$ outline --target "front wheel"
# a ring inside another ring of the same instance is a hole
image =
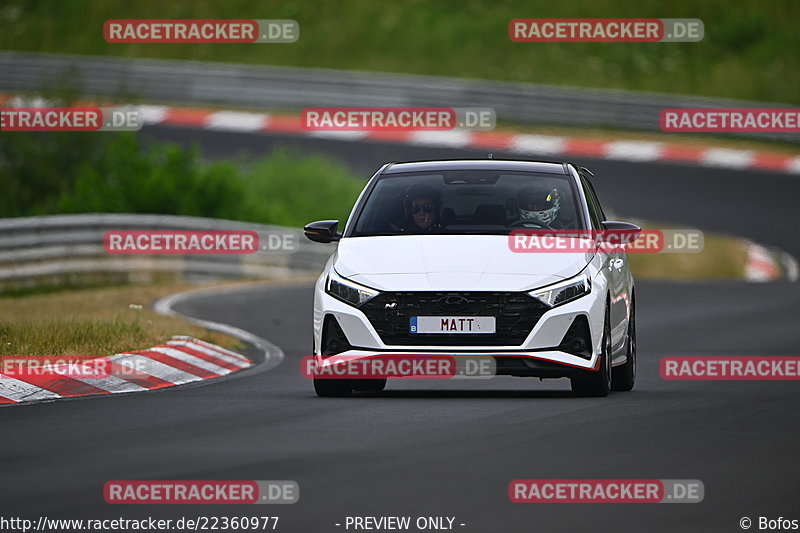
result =
[[[602,350],[600,357],[599,370],[595,372],[589,377],[577,377],[571,378],[571,386],[572,390],[575,394],[580,396],[603,397],[608,395],[612,387],[612,371],[611,362],[612,352],[610,326],[609,306],[607,304],[605,313],[604,326],[602,342]]]
[[[385,389],[387,382],[387,378],[382,378],[378,379],[360,379],[352,380],[352,387],[354,391],[361,392],[380,392]]]
[[[628,336],[626,358],[626,362],[622,365],[613,369],[613,391],[629,391],[633,389],[635,381],[636,369],[636,337],[635,306],[632,300],[628,328]]]
[[[313,381],[315,391],[318,397],[346,397],[351,395],[353,389],[351,380],[343,379],[324,379],[314,378]]]

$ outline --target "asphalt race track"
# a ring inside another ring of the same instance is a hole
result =
[[[341,399],[316,399],[310,382],[300,376],[300,357],[311,354],[311,286],[268,286],[194,298],[176,307],[181,313],[229,323],[268,339],[285,350],[285,361],[276,368],[197,387],[0,409],[3,432],[1,499],[5,515],[89,518],[280,515],[279,532],[342,532],[345,516],[454,516],[456,532],[597,531],[740,531],[740,517],[800,518],[797,501],[800,491],[800,391],[796,382],[664,382],[658,375],[658,359],[668,355],[799,355],[800,283],[749,284],[736,282],[693,284],[638,282],[639,369],[636,390],[599,399],[571,397],[567,380],[549,381],[509,377],[478,381],[390,382],[386,393]],[[800,255],[800,241],[796,237],[800,178],[789,175],[679,166],[577,159],[593,170],[600,198],[618,214],[742,235]],[[274,506],[111,506],[102,501],[102,483],[116,479],[290,479],[299,482],[301,494],[298,504]],[[506,493],[509,481],[519,478],[612,478],[699,479],[705,484],[705,500],[698,504],[511,504]],[[207,157],[245,152],[259,154],[280,146],[331,153],[366,177],[384,161],[486,155],[472,151],[149,127],[143,134],[154,140],[197,141]]]

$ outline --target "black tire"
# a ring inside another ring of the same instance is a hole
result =
[[[636,334],[635,311],[635,301],[632,299],[628,329],[627,356],[626,363],[613,369],[612,390],[617,391],[629,391],[633,389],[635,383],[636,369]]]
[[[383,378],[379,379],[364,379],[352,380],[352,387],[354,391],[361,392],[380,392],[385,389],[387,382],[387,378]]]
[[[575,394],[580,396],[603,397],[608,395],[612,387],[611,348],[610,319],[610,309],[607,303],[605,312],[603,338],[602,341],[602,352],[600,355],[600,367],[598,371],[587,377],[577,377],[571,378],[571,386],[572,390]]]
[[[320,397],[347,397],[351,395],[353,391],[353,380],[347,379],[324,379],[314,378],[313,381],[315,393]],[[323,356],[337,354],[336,350],[337,346],[329,346],[329,338],[330,332],[328,327],[324,327],[322,337],[320,340],[320,349]],[[316,342],[313,347],[316,348]]]
[[[314,378],[313,381],[316,394],[320,397],[346,397],[351,395],[353,389],[351,380],[343,379],[322,379]]]

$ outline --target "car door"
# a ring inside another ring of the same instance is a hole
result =
[[[611,301],[610,308],[612,347],[615,352],[624,343],[628,312],[628,298],[626,286],[627,257],[620,247],[601,246],[599,252],[604,255],[602,265],[609,283]],[[585,191],[587,204],[593,228],[599,231],[603,230],[602,221],[607,220],[593,187],[587,176],[581,172],[582,185]]]

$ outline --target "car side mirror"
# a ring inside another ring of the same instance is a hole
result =
[[[304,233],[307,238],[315,242],[328,243],[339,241],[342,237],[341,233],[337,233],[338,225],[338,220],[327,220],[323,221],[318,221],[307,224],[304,228]]]
[[[638,236],[642,230],[639,226],[631,223],[620,221],[602,221],[603,233],[603,241],[618,244],[632,243]]]

